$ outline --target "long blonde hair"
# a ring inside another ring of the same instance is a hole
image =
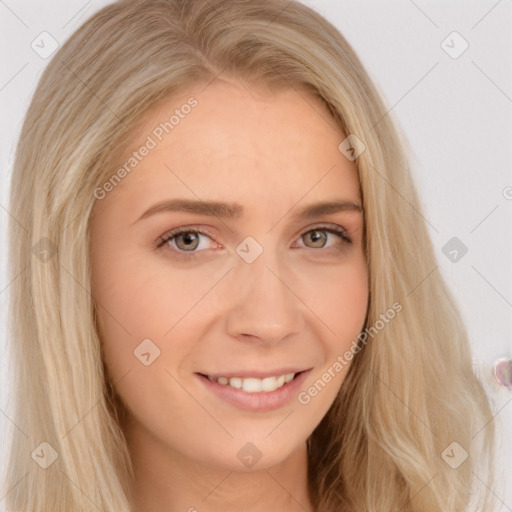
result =
[[[304,86],[322,100],[332,114],[333,126],[361,140],[366,148],[357,158],[365,221],[365,243],[370,283],[370,298],[366,324],[369,328],[397,301],[402,307],[400,314],[367,341],[355,357],[336,401],[308,440],[308,477],[316,510],[323,512],[460,511],[468,509],[474,487],[473,469],[482,461],[492,467],[486,453],[493,445],[492,415],[484,390],[473,373],[466,331],[454,300],[441,277],[397,128],[354,51],[340,33],[318,13],[292,0],[124,0],[103,8],[84,24],[57,52],[40,80],[24,122],[16,154],[10,200],[11,333],[16,394],[13,438],[6,486],[8,510],[37,512],[130,511],[132,468],[115,401],[115,391],[108,387],[94,312],[100,305],[91,296],[89,219],[95,200],[94,190],[114,174],[121,153],[144,112],[185,86],[224,75],[268,85]],[[37,454],[53,455],[48,443],[59,457],[46,470],[36,463]],[[457,468],[449,466],[445,452],[461,457],[466,451],[470,457]],[[489,510],[489,500],[484,496],[478,510]]]

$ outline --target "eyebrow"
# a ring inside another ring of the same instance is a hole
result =
[[[239,218],[243,217],[244,207],[238,203],[233,202],[201,201],[185,199],[174,199],[162,201],[156,204],[151,207],[142,214],[136,222],[158,213],[167,212],[187,212],[202,215],[207,215],[225,218]],[[358,203],[341,199],[315,203],[308,205],[300,209],[290,216],[296,220],[305,220],[324,215],[347,211],[363,212],[362,208]]]

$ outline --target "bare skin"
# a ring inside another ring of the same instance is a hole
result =
[[[315,98],[288,88],[271,91],[218,79],[209,85],[197,84],[168,99],[147,114],[132,140],[131,151],[143,145],[156,127],[192,96],[199,102],[105,198],[96,201],[91,222],[93,295],[98,305],[98,324],[109,375],[130,416],[125,430],[135,472],[134,493],[136,512],[172,511],[197,512],[313,511],[307,488],[307,462],[306,441],[334,401],[349,367],[333,374],[333,362],[346,351],[363,327],[368,297],[362,213],[354,207],[307,218],[293,217],[304,207],[318,202],[339,201],[362,206],[356,166],[337,149],[345,135],[336,129],[325,107]],[[275,410],[245,410],[214,394],[201,374],[218,376],[231,372],[258,372],[293,368],[309,371],[291,399]],[[175,198],[236,203],[244,207],[240,216],[224,217],[185,211],[162,211],[140,218],[152,205]],[[298,400],[298,392],[307,392],[330,369],[332,379],[305,405]],[[155,247],[172,228],[202,229],[206,234],[180,234]],[[146,339],[145,352],[146,366],[133,352]],[[256,246],[263,250],[250,264],[242,255],[253,254]],[[343,236],[325,229],[342,228]],[[249,235],[258,245],[245,244]]]

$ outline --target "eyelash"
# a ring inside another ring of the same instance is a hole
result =
[[[154,245],[157,250],[162,248],[166,244],[174,238],[182,234],[187,234],[204,235],[211,239],[212,237],[208,232],[192,228],[184,228],[180,227],[172,230],[163,235],[157,239]],[[351,245],[353,240],[349,237],[344,229],[340,227],[332,227],[316,226],[304,232],[299,238],[311,232],[317,231],[326,232],[337,235],[341,240],[344,245]],[[196,257],[201,251],[185,251],[172,249],[178,256],[183,258],[186,260],[190,260]],[[314,250],[314,248],[308,248]]]

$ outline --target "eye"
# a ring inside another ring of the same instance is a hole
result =
[[[197,256],[201,249],[208,249],[208,240],[200,247],[203,238],[213,241],[212,237],[209,233],[193,228],[176,228],[159,237],[155,243],[156,250],[166,245],[179,257],[190,259]],[[306,245],[305,248],[312,249],[322,249],[326,248],[329,238],[329,234],[337,236],[337,240],[334,245],[338,245],[333,249],[340,249],[353,243],[345,230],[339,226],[331,227],[318,226],[307,231],[301,235],[300,240],[304,240],[307,243],[311,242],[312,245]],[[326,249],[332,249],[332,246]]]
[[[318,226],[301,235],[301,240],[311,241],[313,245],[307,248],[325,248],[328,240],[328,234],[332,234],[337,236],[338,242],[342,245],[352,244],[352,241],[344,229],[338,226],[334,227],[326,227]]]
[[[200,245],[202,236],[211,239],[208,233],[199,230],[188,228],[186,229],[178,228],[167,233],[158,239],[156,245],[158,249],[167,244],[175,247],[172,250],[180,252],[191,253],[193,254],[184,254],[185,257],[193,256]]]

